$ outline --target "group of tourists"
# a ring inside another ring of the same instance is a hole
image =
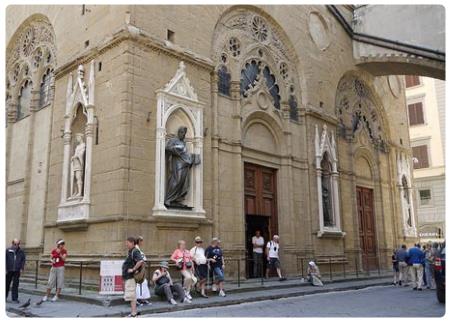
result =
[[[438,243],[433,244],[429,243],[422,247],[419,243],[408,249],[406,245],[402,245],[399,249],[393,249],[392,260],[394,275],[393,285],[406,286],[413,286],[413,290],[422,291],[425,286],[428,289],[435,289],[436,286],[433,271],[433,266],[435,258],[438,254]]]
[[[182,283],[174,282],[169,271],[169,261],[160,261],[157,269],[153,273],[151,282],[154,286],[154,290],[155,294],[167,300],[170,304],[175,305],[179,302],[184,302],[191,303],[192,299],[191,291],[195,289],[199,291],[201,297],[207,298],[206,287],[207,279],[209,275],[213,280],[212,291],[217,292],[219,296],[225,297],[224,284],[224,271],[225,265],[223,257],[223,252],[218,238],[213,238],[210,244],[207,248],[203,248],[203,241],[201,237],[197,236],[194,241],[195,245],[188,251],[185,240],[179,240],[176,248],[173,252],[170,258],[176,269],[180,274]],[[142,249],[143,237],[128,237],[126,243],[128,250],[128,254],[123,264],[122,271],[122,277],[124,281],[124,300],[130,302],[131,310],[130,317],[134,317],[138,314],[137,309],[137,305],[151,305],[149,301],[150,297],[149,284],[145,278],[145,263],[146,259]]]

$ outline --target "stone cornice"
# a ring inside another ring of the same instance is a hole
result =
[[[58,67],[55,71],[55,78],[58,79],[76,69],[80,64],[84,64],[88,62],[120,44],[124,41],[130,40],[150,49],[153,50],[162,52],[169,56],[174,57],[197,66],[205,69],[210,72],[214,72],[214,65],[211,59],[200,55],[190,50],[172,43],[168,41],[164,41],[153,36],[141,29],[129,24],[127,24],[115,31],[112,36],[107,38],[100,44],[82,53],[65,64]]]

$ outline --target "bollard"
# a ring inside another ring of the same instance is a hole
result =
[[[37,289],[38,277],[39,261],[40,260],[36,260],[35,275],[35,289]]]
[[[79,295],[81,295],[82,281],[82,274],[83,262],[80,262],[80,266],[79,281]]]

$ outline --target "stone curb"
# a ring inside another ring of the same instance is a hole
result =
[[[271,300],[317,294],[323,294],[331,292],[339,292],[351,290],[357,290],[375,286],[391,285],[391,281],[375,281],[374,282],[362,285],[354,285],[341,287],[327,288],[318,288],[313,290],[289,292],[282,294],[270,294],[251,297],[244,299],[232,299],[222,298],[206,303],[196,303],[171,306],[156,308],[141,308],[139,312],[141,315],[163,313],[187,310],[205,308],[234,305],[244,303],[259,302],[257,301]],[[129,310],[114,313],[95,316],[96,317],[123,317],[129,314]],[[13,308],[9,308],[8,311],[24,316],[33,317],[38,317],[36,315]],[[333,283],[325,283],[328,284],[335,284]]]
[[[97,305],[108,307],[113,306],[123,305],[124,303],[122,297],[106,297],[102,298],[88,297],[82,295],[74,294],[62,294],[60,298],[70,301],[74,301]],[[279,285],[269,285],[267,284],[250,287],[237,288],[227,291],[227,293],[232,294],[244,293],[248,292],[261,291],[267,289],[287,289],[301,286],[310,285],[306,282],[301,282],[299,278],[298,283],[284,284],[281,281]],[[324,285],[333,284],[346,282],[372,280],[389,277],[390,276],[378,276],[358,278],[353,278],[341,279],[333,281],[324,281]],[[19,287],[20,291],[27,294],[38,295],[44,295],[46,291],[37,289],[32,289]]]

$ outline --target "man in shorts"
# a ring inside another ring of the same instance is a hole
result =
[[[63,239],[59,239],[56,244],[56,248],[51,251],[51,258],[52,266],[49,274],[48,285],[46,294],[41,301],[47,301],[50,296],[51,290],[56,287],[56,293],[51,301],[56,302],[59,298],[62,289],[64,284],[64,267],[65,261],[67,257],[67,251],[65,248],[65,242]]]
[[[274,235],[272,240],[268,242],[266,248],[266,252],[268,263],[268,265],[266,271],[266,278],[270,277],[269,276],[269,273],[271,269],[276,269],[278,276],[280,281],[283,281],[287,279],[281,275],[280,263],[279,256],[279,237],[278,235]]]
[[[122,276],[124,283],[124,300],[130,302],[131,308],[131,312],[127,317],[135,317],[138,315],[137,310],[136,283],[134,278],[134,274],[144,263],[143,257],[141,251],[135,247],[136,241],[134,237],[128,237],[126,241],[126,246],[128,250],[128,255],[124,262],[122,266]]]

